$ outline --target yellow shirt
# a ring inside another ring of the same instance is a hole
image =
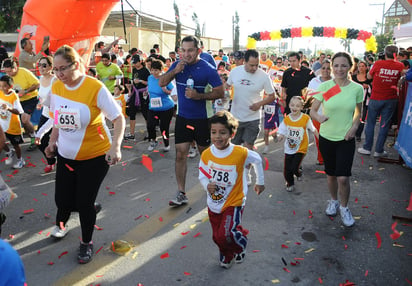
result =
[[[0,108],[0,122],[4,132],[13,135],[21,135],[22,132],[21,127],[20,115],[9,112]],[[9,108],[18,110],[20,114],[24,113],[23,108],[22,108],[17,94],[13,91],[7,95],[0,91],[0,106],[6,104]]]
[[[272,67],[273,63],[270,59],[268,59],[265,61],[260,60],[259,64],[260,68],[264,70],[265,72],[269,72],[270,68]]]
[[[21,67],[19,67],[17,72],[15,76],[12,77],[14,82],[14,84],[13,88],[16,90],[25,90],[29,88],[34,85],[39,85],[39,80],[34,76],[32,72],[31,72],[25,68]],[[35,90],[24,95],[20,97],[20,101],[26,101],[30,99],[35,98],[38,96],[38,89],[35,89]]]

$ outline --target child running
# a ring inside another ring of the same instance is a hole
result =
[[[14,147],[10,149],[6,143],[3,148],[6,152],[7,159],[5,161],[6,165],[11,165],[15,156],[17,157],[17,161],[13,166],[13,168],[18,169],[23,168],[25,164],[24,160],[21,156],[21,150],[20,146],[24,141],[22,135],[21,124],[19,115],[24,113],[23,109],[20,103],[18,96],[12,88],[13,86],[13,79],[6,75],[5,75],[0,78],[0,122],[7,138]]]
[[[294,190],[294,176],[295,174],[299,182],[302,178],[302,173],[300,169],[301,162],[306,154],[308,147],[308,142],[309,142],[307,129],[311,130],[317,138],[318,137],[318,133],[308,115],[301,112],[303,108],[304,102],[303,98],[299,96],[293,96],[289,102],[290,114],[286,116],[280,125],[278,130],[279,140],[286,138],[284,145],[285,158],[284,161],[284,175],[286,182],[286,191],[291,192]]]
[[[264,176],[261,162],[261,158],[259,154],[244,147],[232,144],[230,141],[234,135],[238,125],[237,121],[229,111],[220,111],[209,119],[212,146],[207,149],[202,153],[199,165],[199,179],[202,185],[207,192],[207,198],[208,212],[213,234],[213,239],[220,251],[220,266],[227,269],[230,268],[233,262],[242,263],[245,257],[248,231],[241,226],[241,218],[245,204],[248,189],[247,182],[247,173],[245,169],[249,164],[253,164],[256,175],[256,184],[254,189],[257,194],[264,192]]]
[[[265,145],[262,153],[264,154],[268,153],[269,149],[269,135],[273,136],[274,142],[278,142],[277,133],[277,129],[279,126],[279,112],[280,108],[279,103],[279,98],[276,98],[274,101],[269,104],[265,105],[264,106],[264,114],[265,112],[264,119],[264,139]]]

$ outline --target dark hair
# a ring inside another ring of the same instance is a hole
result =
[[[17,68],[17,64],[16,61],[15,61],[10,58],[6,58],[3,62],[2,67],[5,68]]]
[[[154,44],[153,47],[153,49],[159,49],[159,44]]]
[[[51,66],[53,63],[53,58],[50,56],[44,56],[40,58],[39,61],[40,62],[41,60],[45,60],[48,64],[49,65]]]
[[[151,50],[150,48],[150,54],[155,54],[156,53],[156,49],[152,48]]]
[[[152,60],[151,67],[152,69],[156,69],[162,71],[163,69],[163,62],[161,60],[153,59]]]
[[[288,55],[288,59],[292,57],[296,57],[298,61],[299,59],[299,62],[301,58],[299,53],[295,52],[290,52]]]
[[[89,67],[88,72],[91,72],[93,74],[94,78],[97,74],[96,70],[94,68],[90,68]]]
[[[122,85],[115,85],[114,88],[117,88],[115,87],[119,88],[120,91],[123,92],[125,91],[125,87]]]
[[[187,36],[182,39],[181,42],[183,45],[183,42],[193,42],[196,49],[197,48],[198,50],[199,46],[199,40],[194,36],[190,36],[192,35],[188,36]]]
[[[401,61],[404,65],[406,69],[409,69],[410,68],[410,64],[408,60],[401,60]]]
[[[225,73],[221,73],[220,76],[222,78],[226,81],[228,80],[228,75]]]
[[[224,66],[222,67],[226,68],[226,63],[224,61],[220,61],[218,65],[218,69],[220,66]]]
[[[110,62],[111,58],[111,57],[109,53],[106,53],[102,54],[102,59],[108,59]]]
[[[259,52],[255,49],[250,49],[246,51],[244,57],[245,62],[248,62],[250,57],[257,58],[259,58]]]
[[[301,65],[304,65],[305,64],[309,67],[310,66],[308,62],[309,61],[303,60],[301,63]]]
[[[1,82],[6,82],[10,87],[13,86],[13,82],[14,84],[12,77],[11,77],[7,75],[3,75],[0,79]]]
[[[105,45],[103,41],[99,41],[97,44],[97,48],[101,48],[100,47]]]
[[[334,54],[332,58],[332,65],[333,63],[334,62],[336,58],[341,57],[345,57],[347,59],[350,66],[350,68],[352,68],[354,64],[353,58],[352,57],[349,53],[345,52],[338,52]]]
[[[64,45],[59,48],[58,49],[54,55],[54,59],[55,58],[58,56],[60,56],[69,63],[73,63],[78,62],[79,64],[79,69],[82,74],[85,72],[85,66],[83,60],[80,56],[75,49],[70,46],[66,45]]]
[[[115,54],[111,54],[110,56],[110,60],[113,62],[115,60],[117,60],[117,56]]]
[[[30,41],[30,39],[26,38],[22,38],[20,42],[21,47],[24,48],[28,41]]]
[[[395,57],[398,53],[398,47],[394,45],[387,45],[385,48],[385,55],[387,58],[394,59],[394,55]]]
[[[125,57],[124,62],[126,65],[128,60],[129,59],[133,57],[131,56],[133,55],[129,54]]]
[[[238,120],[234,118],[232,114],[230,112],[223,110],[225,111],[220,111],[214,114],[209,120],[209,128],[210,130],[212,124],[216,124],[219,123],[223,125],[228,129],[230,134],[233,135],[236,131],[238,127]]]

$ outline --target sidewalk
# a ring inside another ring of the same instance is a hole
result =
[[[265,172],[266,191],[258,197],[250,187],[242,225],[250,230],[246,261],[227,270],[218,266],[218,250],[212,241],[210,224],[207,219],[205,191],[200,188],[197,178],[199,157],[188,159],[188,169],[187,180],[189,204],[178,208],[168,208],[168,202],[177,191],[174,176],[174,151],[167,153],[149,153],[145,142],[124,142],[129,148],[123,148],[123,163],[111,168],[99,194],[98,201],[103,204],[103,211],[98,215],[97,228],[94,235],[95,255],[91,264],[77,265],[76,258],[80,232],[77,214],[69,221],[70,232],[62,241],[56,241],[46,235],[53,225],[55,210],[53,198],[54,174],[38,176],[42,169],[39,152],[33,153],[30,160],[37,163],[37,167],[23,168],[9,183],[20,196],[6,211],[8,218],[2,234],[21,254],[25,265],[28,285],[140,285],[148,286],[179,285],[318,285],[339,285],[348,281],[360,285],[410,285],[408,281],[412,282],[412,222],[403,221],[398,223],[396,230],[404,233],[395,242],[390,238],[393,215],[412,218],[412,212],[406,211],[412,184],[412,171],[397,165],[384,164],[369,156],[355,155],[351,185],[350,208],[357,221],[353,228],[343,227],[338,216],[332,220],[324,214],[328,194],[325,175],[319,172],[323,169],[316,165],[316,148],[312,144],[303,163],[304,177],[303,182],[297,182],[295,192],[289,193],[284,190],[283,167],[283,143],[271,143],[271,152],[263,156],[268,158],[269,170]],[[126,240],[136,246],[125,256],[119,256],[111,251],[111,242],[120,239]],[[149,154],[153,164],[153,174],[140,164],[142,154]],[[23,210],[34,208],[34,213],[23,216]],[[397,158],[394,148],[389,150],[390,157]],[[260,139],[257,143],[258,151],[264,148]],[[3,176],[11,172],[2,166]],[[381,245],[378,249],[377,233],[381,240]],[[8,239],[9,233],[15,236]]]

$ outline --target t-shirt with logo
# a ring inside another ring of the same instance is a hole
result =
[[[371,99],[376,100],[380,100],[397,99],[397,85],[400,78],[402,70],[404,69],[404,65],[400,62],[389,59],[390,60],[382,60],[376,61],[369,73],[373,78]]]
[[[308,147],[308,141],[309,143],[307,128],[313,132],[316,130],[310,118],[307,114],[301,113],[297,119],[292,118],[290,114],[284,118],[279,127],[278,134],[285,135],[284,150],[285,154],[292,154],[301,153],[306,154]]]
[[[0,108],[0,123],[2,128],[4,132],[13,135],[21,135],[22,131],[21,130],[21,125],[20,116],[17,114],[12,113],[8,110]],[[0,91],[0,106],[6,104],[9,108],[18,110],[19,114],[23,114],[24,112],[19,100],[17,94],[13,91],[7,95]]]

